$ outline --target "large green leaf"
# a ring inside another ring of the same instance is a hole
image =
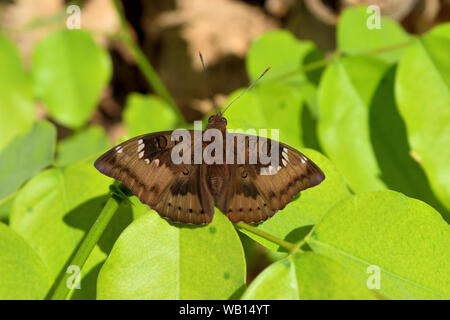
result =
[[[77,30],[62,30],[42,40],[36,47],[32,57],[34,85],[36,93],[45,103],[52,118],[62,125],[73,128],[80,127],[88,121],[95,109],[100,98],[102,90],[109,80],[112,72],[111,62],[106,50],[97,45],[88,32]]]
[[[245,261],[242,247],[239,239],[230,221],[220,212],[216,211],[214,219],[210,225],[197,227],[173,225],[158,216],[156,212],[144,215],[132,223],[120,236],[99,275],[98,284],[98,298],[103,299],[226,299],[240,293],[245,285]]]
[[[271,218],[257,226],[257,228],[286,241],[295,242],[302,240],[304,236],[308,233],[312,225],[316,224],[323,216],[326,212],[338,202],[350,196],[342,175],[338,171],[334,165],[325,157],[318,152],[310,149],[302,150],[305,154],[308,157],[321,168],[325,175],[325,180],[319,185],[301,192],[300,197],[286,206],[286,208],[278,212]],[[279,246],[243,229],[242,231],[252,238],[270,249],[276,250],[280,250]]]
[[[318,133],[321,145],[325,152],[341,171],[347,179],[352,189],[357,192],[380,189],[385,188],[385,183],[379,178],[380,172],[370,140],[369,119],[369,109],[371,102],[379,83],[387,69],[387,64],[380,60],[365,56],[356,56],[342,59],[328,67],[321,81],[319,93],[319,106],[320,112],[318,128]]]
[[[253,42],[249,50],[246,61],[247,69],[251,81],[256,80],[269,65],[273,69],[264,76],[264,81],[268,81],[282,78],[290,81],[295,80],[297,81],[306,80],[305,75],[299,70],[303,62],[315,49],[314,43],[306,41],[300,41],[290,33],[284,30],[278,30],[265,33],[259,38]]]
[[[56,129],[51,123],[42,121],[43,122],[36,122],[30,131],[18,136],[10,142],[10,144],[0,152],[0,200],[10,195],[14,192],[28,179],[36,173],[47,166],[52,162],[56,141]]]
[[[380,287],[378,291],[382,296],[393,299],[450,299],[450,227],[434,209],[422,202],[392,191],[376,191],[355,196],[340,203],[330,210],[316,226],[306,240],[313,250],[341,263],[347,269],[367,278],[368,266],[374,265],[380,268]]]
[[[303,300],[320,299],[374,299],[375,295],[368,290],[365,282],[352,276],[344,267],[324,256],[310,252],[301,254],[291,255],[281,260],[274,263],[265,269],[250,285],[242,297],[243,299],[272,300],[288,300],[299,299]]]
[[[443,214],[448,214],[448,210],[441,204],[434,194],[423,169],[411,156],[405,124],[399,113],[394,94],[395,88],[395,67],[391,67],[384,76],[375,92],[371,102],[369,119],[371,143],[380,169],[380,177],[389,189],[399,191],[410,197],[422,200],[426,202]]]
[[[270,129],[279,129],[279,140],[290,145],[301,145],[302,137],[301,127],[302,97],[298,90],[286,84],[278,82],[272,82],[270,83],[262,83],[257,87],[248,92],[238,100],[226,111],[225,116],[228,121],[228,129],[243,129],[244,131],[248,129],[267,129],[270,137]],[[239,95],[244,89],[240,89],[230,95],[228,100],[231,101]],[[253,134],[260,135],[259,130]]]
[[[104,196],[108,191],[110,180],[97,172],[93,166],[85,163],[78,163],[65,167],[46,170],[33,177],[16,195],[10,219],[10,226],[23,237],[38,254],[48,268],[50,276],[53,281],[67,268],[66,264],[83,237],[97,217],[106,201]],[[89,274],[95,266],[105,260],[107,251],[96,245],[82,273]],[[85,285],[82,279],[82,291]],[[104,244],[103,247],[113,244]]]
[[[396,62],[401,56],[404,50],[403,45],[409,43],[411,37],[408,33],[404,31],[398,23],[388,18],[381,18],[380,23],[380,28],[369,29],[367,23],[372,14],[366,12],[367,6],[355,7],[344,10],[339,19],[339,23],[337,29],[337,41],[338,49],[342,52],[350,54],[359,54],[368,52],[372,52],[381,58],[388,62]],[[385,48],[388,50],[379,50]]]
[[[128,134],[131,136],[135,136],[155,132],[175,129],[175,125],[177,124],[177,116],[168,103],[162,99],[154,95],[144,95],[133,93],[128,96],[126,106],[124,112],[124,121],[128,130]]]
[[[405,122],[408,134],[409,143],[425,171],[434,192],[441,202],[449,209],[450,205],[450,90],[450,71],[447,54],[450,50],[450,24],[446,24],[436,28],[415,43],[406,51],[399,64],[398,73],[396,80],[396,96],[400,112]],[[446,218],[450,222],[450,217],[447,213]]]
[[[46,267],[33,249],[15,232],[11,228],[0,222],[0,300],[15,299],[43,299],[51,282]]]
[[[62,166],[82,160],[92,162],[95,160],[95,156],[102,152],[106,151],[110,145],[107,137],[102,127],[92,126],[65,139],[59,142],[57,148],[57,154],[56,165]]]
[[[34,116],[33,99],[31,82],[23,67],[19,54],[14,46],[10,41],[0,34],[0,127],[0,150],[10,142],[17,134],[22,133],[30,129],[32,125]]]

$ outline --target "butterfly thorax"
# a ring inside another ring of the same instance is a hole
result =
[[[218,114],[211,116],[208,120],[208,124],[205,129],[205,130],[212,129],[217,129],[221,131],[224,136],[226,132],[227,121],[222,115],[220,112]]]

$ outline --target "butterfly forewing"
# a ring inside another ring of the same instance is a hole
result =
[[[144,203],[154,209],[163,217],[175,222],[202,224],[211,222],[214,211],[214,202],[205,185],[201,183],[201,171],[200,165],[181,164],[177,165],[172,162],[171,151],[175,144],[171,138],[172,131],[166,131],[140,136],[129,140],[108,151],[95,162],[95,167],[104,174],[122,182],[126,186]]]

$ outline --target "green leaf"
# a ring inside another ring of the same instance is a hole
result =
[[[42,121],[36,122],[30,131],[24,134],[18,136],[5,148],[0,153],[0,200],[12,195],[24,182],[42,169],[49,165],[52,161],[56,142],[56,129],[51,123]]]
[[[159,217],[156,212],[144,215],[137,219],[121,234],[100,273],[98,281],[98,299],[227,299],[240,293],[245,284],[245,262],[243,250],[239,239],[230,221],[222,214],[216,210],[213,222],[206,226],[182,226],[174,225]]]
[[[272,264],[263,271],[258,276],[250,285],[241,299],[256,300],[291,300],[298,299],[302,300],[321,299],[373,299],[376,297],[367,288],[365,282],[353,277],[347,270],[337,263],[328,258],[318,254],[310,252],[301,254],[291,255],[283,259]]]
[[[0,222],[0,300],[33,299],[43,299],[50,283],[50,279],[46,267],[33,249],[15,232],[11,228]]]
[[[248,75],[251,81],[256,80],[269,65],[272,69],[264,76],[264,81],[268,81],[282,77],[289,75],[289,80],[302,81],[306,81],[305,75],[300,70],[302,63],[306,58],[315,48],[314,43],[307,41],[300,41],[294,37],[291,33],[283,30],[278,30],[265,33],[259,38],[253,42],[249,50],[246,61]]]
[[[91,163],[95,160],[95,156],[102,152],[105,152],[110,146],[107,136],[103,128],[98,126],[92,126],[65,139],[59,142],[57,148],[57,154],[56,165],[62,166],[79,161],[88,161]]]
[[[128,96],[124,113],[124,120],[130,136],[136,136],[149,133],[174,129],[177,123],[177,116],[171,107],[162,99],[154,95],[144,95],[133,93]]]
[[[228,129],[242,129],[245,131],[248,129],[267,129],[270,138],[270,129],[279,129],[279,140],[287,144],[296,146],[301,145],[302,140],[301,123],[301,114],[303,106],[301,94],[294,88],[288,85],[278,82],[272,82],[270,83],[262,83],[248,92],[240,98],[226,111],[225,116],[228,121]],[[231,101],[239,95],[245,89],[239,89],[231,94],[228,100]],[[260,135],[258,131],[251,134]]]
[[[434,29],[417,41],[406,51],[399,64],[396,82],[396,96],[400,112],[405,122],[408,133],[408,140],[412,150],[425,171],[434,192],[438,198],[449,210],[450,208],[450,151],[449,147],[450,143],[450,69],[448,65],[448,53],[450,49],[450,24],[445,24]],[[450,216],[447,212],[446,219],[450,222]]]
[[[356,192],[381,189],[386,188],[385,184],[380,178],[380,172],[370,140],[369,117],[369,110],[373,96],[381,80],[387,69],[388,65],[380,60],[365,56],[353,56],[355,57],[344,58],[329,66],[323,75],[319,91],[319,107],[320,111],[318,127],[318,135],[324,151],[337,166],[348,180],[349,185]]]
[[[399,191],[408,196],[425,201],[443,214],[448,213],[444,206],[438,200],[431,189],[429,182],[422,167],[411,157],[406,128],[405,124],[399,113],[394,94],[395,88],[395,67],[393,65],[383,77],[371,101],[369,119],[371,143],[380,169],[380,177],[389,189]]]
[[[317,186],[301,192],[300,197],[286,206],[286,208],[278,212],[271,218],[257,226],[257,228],[281,239],[291,242],[297,242],[303,239],[306,234],[310,231],[312,225],[316,224],[325,214],[331,208],[340,201],[350,196],[343,177],[332,163],[328,159],[318,152],[310,149],[302,150],[303,153],[321,168],[325,175],[325,180]],[[282,250],[279,246],[271,242],[245,230],[240,230],[253,239],[270,249],[277,250]]]
[[[351,54],[359,54],[366,53],[370,51],[376,53],[376,56],[390,63],[398,61],[405,49],[402,45],[408,43],[411,39],[410,35],[396,22],[387,18],[381,18],[379,29],[369,29],[367,25],[373,13],[366,13],[367,6],[355,7],[344,10],[340,17],[337,29],[337,45],[340,52]],[[389,48],[389,50],[384,50],[380,51],[381,48]]]
[[[87,122],[95,110],[103,89],[109,81],[112,72],[111,62],[107,51],[96,44],[88,32],[77,30],[61,30],[39,42],[34,51],[32,59],[34,84],[36,93],[45,103],[52,118],[62,125],[72,128],[80,127]]]
[[[341,202],[330,210],[316,226],[306,240],[315,252],[325,255],[340,263],[347,269],[367,278],[368,266],[374,265],[380,267],[380,289],[376,291],[386,298],[395,299],[450,299],[450,229],[448,225],[436,211],[426,204],[422,202],[392,191],[376,191],[355,196]]]
[[[25,132],[31,128],[33,122],[34,114],[33,98],[32,91],[31,82],[23,67],[19,54],[13,44],[7,39],[0,34],[0,128],[0,151],[18,134]]]
[[[97,172],[94,167],[88,164],[80,162],[66,167],[46,170],[33,177],[16,195],[10,219],[10,226],[23,237],[38,254],[48,268],[50,276],[53,281],[59,276],[61,272],[66,272],[66,264],[83,237],[97,217],[106,201],[104,196],[108,191],[110,180]],[[105,251],[96,246],[88,260],[82,274],[89,274],[95,266],[106,258]],[[82,290],[85,286],[82,280]]]

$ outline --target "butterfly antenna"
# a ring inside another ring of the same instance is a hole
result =
[[[271,68],[272,67],[268,67],[251,85],[243,92],[237,97],[228,104],[228,105],[222,113],[223,114],[230,106],[230,105],[238,99],[254,86],[258,80],[260,80]]]
[[[218,113],[218,109],[214,98],[210,84],[208,77],[207,71],[205,65],[203,58],[203,56],[201,52],[199,50],[199,55],[203,69],[210,96],[213,103],[216,114]]]

